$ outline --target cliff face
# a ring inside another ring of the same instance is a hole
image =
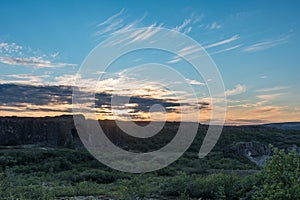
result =
[[[53,146],[64,147],[73,145],[74,146],[80,146],[81,144],[80,140],[77,133],[73,120],[73,116],[60,116],[58,117],[49,117],[33,118],[27,117],[0,117],[0,146],[14,145],[37,144],[49,146]]]
[[[223,151],[224,155],[232,155],[235,157],[244,157],[248,159],[252,162],[261,167],[263,167],[267,159],[271,156],[272,152],[272,150],[266,145],[259,142],[238,142],[225,147]]]

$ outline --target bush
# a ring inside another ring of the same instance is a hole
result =
[[[259,177],[260,179],[260,185],[254,189],[256,190],[254,195],[254,199],[283,199],[287,200],[300,199],[300,159],[295,150],[291,151],[287,155],[284,150],[278,150],[277,148],[273,148],[274,154],[271,160],[267,162],[261,173]]]
[[[90,181],[94,181],[99,184],[100,183],[111,183],[115,181],[115,177],[114,174],[106,171],[98,170],[90,170],[81,173],[80,176],[83,180]]]
[[[194,197],[198,197],[212,199],[235,199],[237,191],[240,189],[239,182],[240,177],[239,177],[235,175],[224,174],[220,173],[221,174],[214,174],[204,177],[197,177],[194,182],[190,190],[190,196]]]
[[[23,200],[29,199],[46,200],[55,199],[54,195],[50,189],[43,186],[39,186],[29,185],[25,188],[26,187],[15,186],[13,185],[13,181],[14,175],[8,172],[5,174],[0,174],[0,180],[1,178],[0,185],[0,199],[14,200],[15,199]]]
[[[44,166],[43,164],[43,168],[45,172],[57,172],[61,171],[68,170],[72,169],[72,163],[69,161],[62,158],[57,158],[57,159],[45,161]]]
[[[151,178],[144,175],[133,175],[133,177],[129,180],[130,179],[126,179],[119,181],[120,186],[120,193],[116,195],[120,198],[118,199],[126,199],[124,200],[131,199],[141,199],[139,200],[145,199],[150,197],[153,189],[153,186],[149,183],[151,182]]]
[[[182,172],[177,172],[179,173],[175,176],[169,179],[162,187],[162,193],[163,195],[172,196],[179,196],[186,193],[191,183],[191,177],[189,177],[186,173]]]

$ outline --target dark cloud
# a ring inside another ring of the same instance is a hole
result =
[[[72,99],[73,87],[69,86],[41,86],[27,85],[5,84],[0,84],[0,106],[2,106],[2,111],[14,111],[10,108],[4,108],[7,107],[15,107],[17,112],[17,108],[28,111],[61,112],[73,112],[68,108],[59,108],[59,105],[72,104]],[[150,97],[130,97],[128,102],[137,105],[134,107],[130,107],[133,110],[129,112],[132,114],[140,112],[149,112],[152,105],[158,104],[164,107],[167,112],[177,112],[176,107],[180,107],[180,103],[174,101],[170,99],[157,99]],[[108,93],[96,93],[95,96],[95,102],[96,112],[100,114],[109,114],[109,110],[111,110],[111,100],[112,96]],[[124,104],[128,98],[127,96],[118,96],[115,106],[119,109],[128,109],[129,107],[125,107]],[[81,91],[80,94],[82,97],[82,102],[89,102],[90,94]],[[201,109],[202,108],[206,107],[210,104],[203,102],[199,104]],[[41,106],[50,106],[48,105],[54,106],[51,108],[44,108]],[[36,106],[33,108],[27,105],[34,105]],[[100,109],[104,106],[107,110]]]
[[[41,105],[58,104],[63,102],[70,104],[72,103],[72,87],[68,86],[40,86],[26,85],[4,84],[0,84],[0,105],[16,106],[22,103],[26,104]]]

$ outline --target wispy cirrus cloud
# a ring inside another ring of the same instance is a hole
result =
[[[235,35],[227,39],[216,42],[208,45],[204,46],[205,49],[207,49],[220,46],[223,45],[228,44],[235,41],[239,39],[240,37],[239,35]]]
[[[124,13],[125,11],[124,7],[121,11],[114,15],[108,18],[104,21],[98,24],[97,27],[101,29],[96,32],[96,35],[102,35],[113,32],[113,31],[120,30],[124,25],[123,26],[124,19],[125,18],[121,17]]]
[[[203,51],[202,50],[199,46],[195,45],[197,46],[191,46],[185,47],[180,50],[177,55],[172,58],[172,59],[168,61],[169,64],[176,63],[177,63],[183,60],[182,59],[181,57],[191,56],[190,57],[194,58],[200,55],[199,52]],[[204,46],[205,49],[207,49],[224,45],[235,41],[240,38],[238,37],[240,36],[236,35],[230,38],[208,45]],[[210,53],[210,55],[218,54],[240,48],[242,45],[243,44],[240,44],[232,46],[214,52]]]
[[[200,15],[194,12],[193,11],[190,15],[191,20],[192,18],[192,23],[195,24],[196,24],[201,21],[204,17],[204,14],[200,14]]]
[[[182,32],[180,31],[185,30],[183,29],[188,30],[186,29],[185,28],[193,21],[190,19],[185,19],[183,23],[180,25],[175,27],[173,30],[175,30],[179,32]]]
[[[178,62],[182,61],[182,58],[178,57],[179,56],[175,56],[175,57],[167,62],[167,63],[171,64],[174,63],[178,63]]]
[[[278,86],[269,88],[258,89],[257,92],[271,92],[280,90],[284,90],[290,88],[289,86]]]
[[[27,66],[41,68],[53,68],[71,66],[77,66],[77,64],[66,63],[60,62],[54,62],[50,60],[47,60],[42,57],[15,57],[3,56],[5,57],[0,57],[0,62],[4,64],[18,66]]]
[[[267,100],[272,100],[280,97],[284,95],[286,93],[277,93],[273,94],[269,94],[259,95],[257,97],[261,99],[265,100],[269,101]]]
[[[126,15],[126,11],[123,7],[123,9],[108,18],[102,22],[99,23],[96,28],[99,30],[95,34],[96,36],[101,38],[104,36],[114,35],[115,34],[124,32],[131,29],[136,28],[148,27],[147,31],[145,32],[138,30],[132,34],[135,37],[130,38],[130,42],[129,39],[125,38],[119,41],[115,41],[114,43],[108,45],[114,46],[122,42],[127,41],[131,43],[142,40],[146,38],[150,37],[155,34],[158,28],[162,27],[167,28],[187,34],[193,30],[201,27],[206,30],[213,30],[222,28],[222,25],[217,22],[213,22],[209,24],[203,25],[199,25],[199,23],[203,18],[205,16],[193,13],[180,24],[175,26],[175,28],[165,26],[165,23],[153,22],[147,26],[145,20],[146,14],[142,17],[134,21],[130,21],[127,13]],[[229,44],[239,39],[239,35],[235,35],[229,38],[204,46],[207,49],[217,47],[223,45]],[[238,44],[239,45],[230,46],[216,52],[214,53],[216,54],[233,50],[238,48],[242,45]],[[180,57],[175,57],[167,63],[176,63],[181,61]]]
[[[212,55],[213,55],[221,53],[231,51],[239,48],[243,45],[241,44],[237,44],[239,45],[236,45],[222,49],[218,51],[211,53],[209,54]]]
[[[191,58],[196,57],[197,57],[200,52],[204,50],[197,45],[191,45],[193,46],[188,46],[183,48],[178,51],[176,56],[172,56],[174,57],[166,63],[172,64],[173,63],[177,63],[181,61],[182,61],[182,57],[187,57],[187,56]]]
[[[95,36],[99,37],[112,35],[115,34],[129,30],[135,28],[141,28],[146,27],[153,26],[154,23],[155,25],[156,26],[151,28],[159,27],[163,27],[164,22],[155,22],[149,23],[151,24],[147,26],[147,24],[144,20],[147,15],[146,13],[141,17],[136,20],[132,21],[129,20],[129,17],[124,8],[117,13],[113,15],[108,17],[108,18],[96,25],[97,31],[95,32]],[[181,24],[177,25],[174,27],[168,27],[164,26],[166,28],[167,28],[187,34],[191,32],[193,30],[194,26],[197,26],[197,23],[202,20],[203,16],[204,15],[199,15],[195,13],[192,13],[189,18],[186,18]],[[209,26],[214,29],[219,28],[220,24],[214,24],[214,23]]]
[[[222,28],[222,25],[216,22],[213,22],[213,23],[206,25],[205,28],[207,30],[214,30]]]
[[[190,33],[192,31],[192,27],[191,26],[187,28],[186,28],[183,33],[186,34]]]
[[[152,22],[154,23],[147,25],[149,26],[145,26],[143,22],[145,18],[147,15],[146,13],[141,17],[136,20],[132,21],[128,20],[129,18],[126,14],[126,10],[123,8],[121,11],[109,17],[104,21],[98,24],[96,28],[98,29],[95,34],[98,38],[96,39],[103,39],[103,37],[108,37],[116,34],[123,33],[130,30],[135,29],[136,29],[130,36],[115,41],[108,44],[110,46],[115,46],[119,44],[124,43],[128,44],[141,41],[149,38],[156,34],[159,29],[159,28],[163,27],[163,23]],[[147,27],[146,28],[145,30],[138,29],[143,27]]]
[[[104,21],[98,24],[97,27],[103,26],[109,24],[113,23],[114,21],[115,23],[115,19],[116,19],[120,16],[125,12],[125,8],[122,8],[119,12],[114,15],[112,15],[112,16],[108,18]]]
[[[172,29],[180,32],[181,32],[185,34],[191,33],[190,32],[200,26],[198,24],[204,17],[204,15],[202,14],[200,15],[194,12],[191,15],[190,13],[190,18],[184,20],[184,22],[180,25],[179,25]]]
[[[143,16],[136,20],[132,21],[127,20],[128,18],[128,16],[126,14],[126,10],[123,8],[117,13],[109,17],[105,20],[102,22],[101,22],[96,26],[97,30],[95,33],[95,36],[100,37],[113,35],[113,34],[125,32],[131,29],[136,28],[142,27],[141,23],[147,15],[146,12]]]
[[[245,48],[244,49],[245,52],[255,52],[267,49],[281,45],[287,43],[289,41],[290,35],[288,35],[280,38],[271,40],[267,40],[260,42],[256,43]]]
[[[139,41],[145,40],[151,37],[156,34],[159,30],[159,28],[163,26],[163,24],[159,24],[159,25],[155,23],[146,28],[146,30],[137,30],[136,32],[132,33],[133,37],[131,41],[128,43],[133,43]],[[137,33],[139,34],[136,34]]]

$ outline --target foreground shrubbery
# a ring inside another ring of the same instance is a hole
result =
[[[274,156],[259,173],[251,175],[239,175],[225,171],[213,172],[216,174],[208,174],[206,169],[251,169],[251,164],[228,158],[224,158],[221,154],[214,153],[205,160],[196,160],[192,154],[187,154],[177,162],[166,168],[156,172],[139,175],[133,175],[114,171],[102,165],[96,161],[86,152],[78,152],[74,150],[59,149],[46,151],[38,150],[29,150],[25,151],[17,150],[2,150],[0,153],[0,162],[1,166],[0,179],[0,199],[55,199],[56,197],[75,196],[102,195],[113,197],[117,199],[133,199],[149,197],[160,199],[239,199],[243,198],[254,199],[300,199],[299,157],[294,150],[287,154],[281,150],[274,149]]]
[[[274,150],[274,154],[271,160],[268,162],[259,175],[259,180],[258,178],[259,185],[256,190],[254,197],[256,199],[282,199],[289,200],[300,199],[300,159],[295,150],[290,152],[287,155],[284,150],[279,150],[275,148]]]

